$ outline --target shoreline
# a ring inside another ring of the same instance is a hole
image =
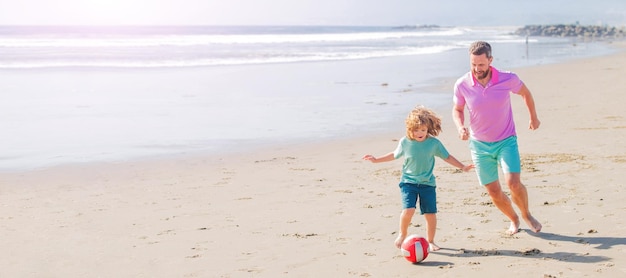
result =
[[[84,80],[72,81],[73,70],[55,70],[48,74],[43,70],[8,72],[7,76],[18,78],[5,86],[9,89],[21,88],[14,93],[28,95],[40,90],[30,84],[40,82],[60,95],[60,100],[50,98],[47,94],[38,93],[19,101],[23,111],[30,111],[35,107],[27,100],[42,98],[55,104],[31,113],[16,112],[6,128],[14,134],[5,139],[13,148],[0,157],[0,173],[21,172],[82,163],[118,163],[184,156],[221,155],[234,152],[235,146],[248,145],[253,141],[245,139],[233,128],[235,115],[225,110],[209,112],[239,100],[205,95],[200,88],[221,92],[236,90],[247,92],[239,98],[253,99],[238,106],[263,116],[246,124],[252,126],[252,132],[261,136],[263,141],[240,151],[255,151],[286,144],[290,141],[305,143],[337,140],[380,132],[394,132],[395,128],[402,128],[403,115],[417,104],[423,104],[439,112],[445,119],[450,99],[451,84],[466,71],[465,50],[457,50],[444,55],[444,62],[440,56],[394,57],[345,61],[336,64],[332,62],[238,66],[219,68],[195,68],[179,71],[172,69],[150,69],[146,75],[142,70],[133,69],[118,71],[111,69],[97,69],[87,72]],[[299,102],[296,97],[290,96],[295,88],[300,94],[315,95],[307,105],[322,104],[324,109],[319,111],[297,105],[281,108],[282,114],[271,115],[271,103],[255,95],[259,87],[276,92],[266,95],[271,99],[286,103]],[[171,79],[176,82],[164,82],[154,86],[110,85],[117,83],[124,84],[129,79],[148,84],[155,78],[161,80]],[[125,94],[132,99],[154,98],[154,108],[149,108],[120,97]],[[510,49],[496,57],[495,65],[511,63],[514,59]],[[328,100],[340,96],[336,103],[347,103],[359,113],[358,117],[336,104],[329,106]],[[312,130],[280,119],[294,117],[308,120]],[[101,103],[110,102],[105,97],[89,100],[94,95],[105,95],[111,92],[117,93],[110,101],[120,102],[115,106]],[[65,112],[56,107],[60,103],[73,118],[56,121],[55,117],[64,117]],[[259,76],[253,80],[245,79],[246,85],[232,84],[244,76]],[[42,140],[37,135],[40,129],[51,131],[48,139]],[[191,86],[207,77],[216,77],[224,82],[205,81],[197,86]],[[213,126],[224,128],[225,136],[212,134]],[[285,73],[288,83],[266,72]],[[219,118],[222,112],[228,120],[225,124],[206,119]],[[532,67],[544,60],[538,60],[529,64],[507,69]],[[418,66],[425,63],[435,65],[428,69]],[[93,130],[94,135],[85,135],[81,130]],[[450,72],[451,65],[441,67],[438,63],[449,63],[455,65]],[[146,128],[156,125],[163,125],[162,129]],[[94,142],[93,148],[87,148],[86,142]],[[40,124],[41,119],[47,120],[50,124]],[[361,118],[367,118],[369,123],[363,124]],[[611,48],[619,43],[604,44]],[[316,72],[315,77],[310,77],[310,72]],[[573,61],[589,57],[576,57]],[[77,87],[86,92],[78,93]],[[578,55],[586,55],[577,49]],[[276,84],[267,87],[266,82]],[[23,149],[29,152],[12,151]],[[593,46],[589,51],[598,50]]]
[[[405,277],[416,274],[453,277],[482,277],[499,274],[515,277],[583,277],[599,275],[617,277],[626,275],[626,223],[620,212],[626,211],[623,201],[626,186],[624,182],[626,115],[622,112],[626,67],[626,51],[606,56],[579,59],[564,63],[507,69],[517,73],[533,93],[542,125],[536,132],[525,129],[528,115],[519,97],[512,96],[523,167],[522,180],[529,188],[531,211],[544,224],[541,234],[532,233],[524,223],[521,232],[512,236],[505,235],[507,220],[491,203],[477,182],[475,173],[459,173],[438,159],[435,170],[438,180],[438,226],[436,242],[443,250],[431,253],[425,261],[417,265],[408,263],[393,245],[400,209],[397,185],[401,161],[373,165],[360,159],[365,153],[380,154],[392,151],[404,131],[384,132],[308,144],[276,145],[252,152],[204,156],[194,155],[113,163],[77,164],[17,173],[0,173],[0,230],[1,234],[0,276],[12,277],[71,276],[132,277]],[[463,162],[470,161],[466,142],[457,139],[449,110],[436,110],[443,119],[443,132],[439,137],[450,153]],[[410,233],[425,234],[423,219],[418,215],[413,218]]]

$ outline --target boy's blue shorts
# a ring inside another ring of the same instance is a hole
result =
[[[520,173],[521,169],[520,156],[516,136],[512,136],[497,142],[484,142],[470,139],[469,147],[470,146],[472,159],[475,165],[475,169],[479,180],[482,185],[485,185],[498,180],[498,165],[500,165],[504,173]]]
[[[437,213],[436,194],[436,187],[427,185],[406,183],[400,183],[399,185],[402,199],[403,209],[416,208],[417,201],[419,200],[420,214],[431,213]]]

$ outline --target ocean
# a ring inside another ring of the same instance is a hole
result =
[[[451,81],[468,70],[467,46],[474,40],[489,41],[494,48],[494,66],[505,69],[551,63],[608,54],[614,51],[606,42],[581,41],[567,38],[529,38],[512,35],[516,27],[398,26],[174,26],[130,27],[0,26],[0,131],[0,171],[26,170],[63,164],[105,161],[125,161],[144,157],[239,151],[266,145],[318,141],[374,132],[402,130],[404,117],[413,106],[420,103],[437,109],[447,109],[451,103]]]
[[[428,26],[369,27],[323,26],[186,26],[122,27],[0,26],[0,69],[73,68],[141,68],[189,67],[330,61],[338,61],[400,56],[440,54],[457,49],[465,49],[469,43],[479,38],[493,43],[525,47],[525,38],[511,35],[516,27],[450,27]],[[552,62],[580,54],[589,50],[582,48],[562,48],[571,42],[567,39],[532,38],[529,43],[541,52],[530,56],[531,63]],[[525,58],[523,53],[518,53],[516,59]]]

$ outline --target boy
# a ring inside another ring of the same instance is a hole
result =
[[[465,165],[449,154],[441,142],[435,137],[441,132],[441,119],[432,111],[422,106],[419,106],[412,110],[406,119],[406,136],[400,139],[397,147],[394,151],[379,157],[375,157],[371,155],[366,155],[362,158],[374,163],[385,162],[404,157],[401,180],[399,185],[401,193],[403,208],[400,219],[398,236],[395,241],[395,245],[398,249],[408,234],[408,228],[416,209],[416,205],[419,200],[420,213],[424,215],[426,221],[428,242],[430,251],[436,251],[440,249],[434,242],[437,221],[436,216],[437,211],[436,200],[436,185],[434,173],[435,157],[439,157],[449,164],[466,172],[474,168],[473,164]]]

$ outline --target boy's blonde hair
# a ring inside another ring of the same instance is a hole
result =
[[[441,131],[441,119],[431,110],[420,105],[416,107],[410,112],[405,121],[406,127],[407,137],[414,140],[412,131],[420,127],[425,126],[427,127],[427,133],[432,136],[437,136]]]

